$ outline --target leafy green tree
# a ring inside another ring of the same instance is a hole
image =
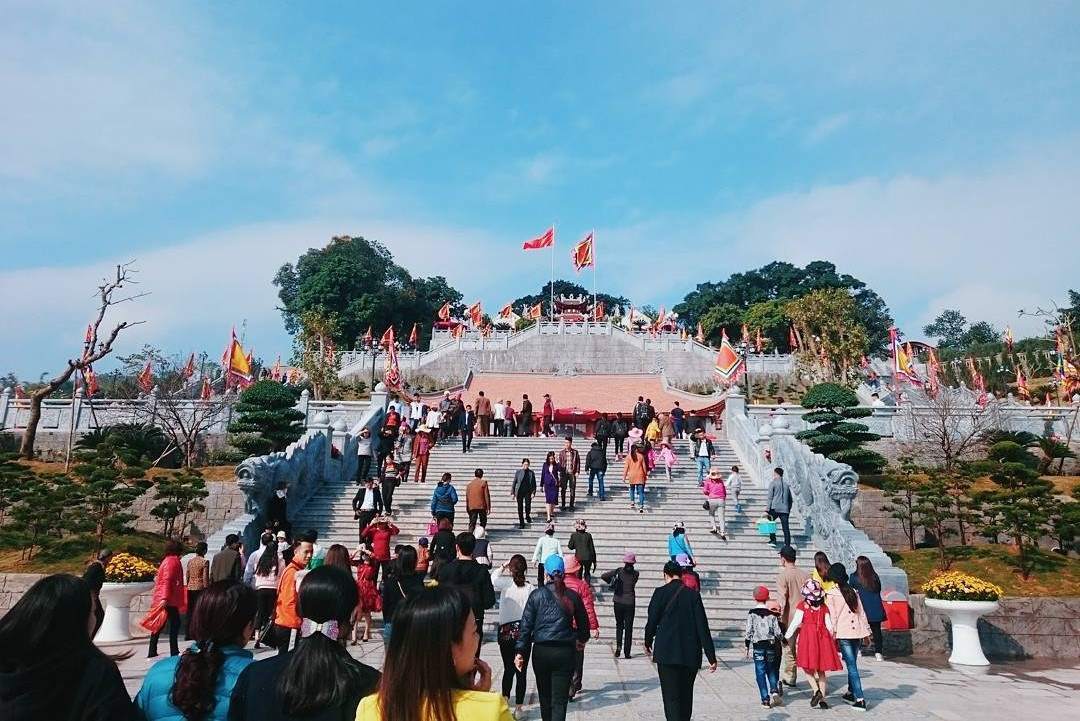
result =
[[[1041,479],[1031,463],[1024,460],[1010,460],[1016,453],[1016,448],[1003,447],[1010,442],[1000,442],[991,449],[991,456],[996,455],[996,465],[989,476],[997,488],[986,496],[988,512],[986,516],[991,533],[1005,535],[1012,540],[1018,554],[1017,565],[1024,578],[1028,578],[1033,568],[1039,541],[1048,531],[1055,501],[1053,484],[1049,481]],[[1021,447],[1019,452],[1027,454]]]
[[[923,331],[926,335],[937,340],[940,347],[961,347],[967,323],[967,319],[957,309],[945,309],[929,324],[923,327]]]
[[[998,343],[1001,338],[1001,334],[989,323],[985,321],[978,321],[971,324],[969,328],[963,333],[961,341],[961,346],[968,349],[978,346]]]
[[[158,476],[155,480],[155,491],[154,500],[159,502],[148,513],[163,522],[162,535],[169,537],[176,535],[183,535],[192,514],[206,511],[202,502],[209,494],[205,481],[199,471],[187,469],[181,473],[170,476]]]
[[[1052,465],[1055,460],[1059,460],[1059,474],[1062,465],[1065,459],[1076,458],[1076,453],[1065,443],[1051,436],[1046,436],[1038,439],[1037,445],[1043,457],[1039,460],[1039,472],[1044,475],[1052,473]]]
[[[775,299],[755,303],[748,308],[743,315],[743,320],[751,331],[752,337],[756,337],[756,332],[759,328],[762,336],[766,343],[766,349],[785,349],[790,351],[788,333],[790,321],[785,311],[786,301]]]
[[[1070,500],[1068,501],[1056,501],[1052,508],[1050,518],[1050,534],[1057,544],[1058,552],[1064,554],[1080,551],[1080,545],[1077,540],[1080,536],[1080,502]]]
[[[69,476],[59,475],[42,476],[34,475],[22,493],[18,502],[10,511],[10,519],[7,528],[14,536],[21,549],[21,560],[30,561],[36,552],[49,548],[61,540],[65,533],[87,530],[87,522],[84,514],[82,486]]]
[[[882,486],[885,503],[880,509],[900,523],[908,542],[910,551],[916,549],[915,531],[917,527],[915,516],[915,507],[917,503],[917,492],[922,480],[917,475],[920,471],[911,458],[905,457],[899,459],[897,470],[884,479]]]
[[[229,427],[228,443],[250,455],[260,455],[283,450],[303,434],[304,414],[294,408],[297,399],[292,390],[280,383],[270,380],[263,380],[253,384],[241,394],[235,408],[238,416]]]
[[[394,262],[391,253],[381,243],[358,237],[340,236],[332,239],[326,247],[308,250],[295,264],[286,263],[278,271],[273,282],[278,287],[286,329],[293,335],[301,330],[301,316],[307,311],[317,311],[336,323],[335,343],[339,348],[352,346],[370,325],[379,333],[392,324],[402,334],[408,332],[414,322],[421,326],[421,343],[426,339],[439,308],[448,301],[454,313],[463,313],[462,295],[448,284],[444,277],[415,278],[405,269]]]
[[[916,491],[916,502],[913,509],[913,523],[929,530],[936,540],[939,556],[938,565],[941,570],[948,570],[951,564],[951,560],[946,550],[945,538],[955,533],[950,523],[954,518],[952,510],[952,499],[947,485],[938,477],[931,475],[929,479],[920,485]]]
[[[710,308],[699,320],[708,343],[718,346],[721,341],[723,330],[727,332],[730,340],[737,343],[740,339],[743,311],[733,304],[724,303]]]
[[[886,462],[885,458],[874,451],[860,447],[863,442],[878,440],[880,435],[870,432],[866,425],[851,420],[871,415],[871,409],[858,407],[858,400],[853,390],[834,383],[822,383],[811,388],[803,397],[801,404],[806,408],[815,409],[803,416],[803,420],[817,425],[813,428],[798,433],[795,437],[809,444],[812,450],[839,462],[848,463],[859,473],[878,473]]]
[[[788,302],[784,310],[794,323],[799,336],[812,357],[824,356],[823,366],[827,372],[827,378],[840,378],[847,383],[857,368],[862,358],[868,351],[868,337],[865,328],[858,318],[855,300],[846,290],[830,288],[816,290],[800,298]]]
[[[14,452],[0,453],[0,526],[3,525],[6,513],[20,498],[22,494],[33,479],[33,474],[28,468],[18,462],[18,454]]]
[[[105,533],[110,532],[124,532],[137,516],[129,512],[130,507],[152,484],[145,478],[146,466],[138,463],[126,466],[114,451],[113,444],[123,441],[122,437],[110,436],[106,442],[100,444],[93,450],[78,451],[77,462],[72,469],[74,475],[82,481],[80,491],[83,523],[92,530],[96,543],[95,552],[103,548]]]
[[[701,283],[673,308],[690,327],[694,327],[711,307],[727,303],[746,311],[755,304],[772,300],[787,301],[802,297],[816,290],[831,288],[847,290],[855,301],[855,320],[866,330],[868,351],[874,354],[884,354],[888,345],[888,331],[893,322],[884,301],[861,281],[850,275],[838,273],[834,264],[824,261],[814,261],[802,268],[779,260],[754,270],[733,274],[726,281]],[[786,338],[782,338],[782,344],[778,347],[786,347]]]

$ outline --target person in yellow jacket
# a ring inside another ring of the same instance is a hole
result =
[[[659,421],[655,416],[649,423],[645,431],[645,438],[651,445],[655,445],[661,440],[662,434],[661,426]]]
[[[491,692],[492,672],[489,665],[476,657],[480,640],[468,597],[462,589],[446,585],[425,588],[407,599],[395,612],[394,627],[387,650],[378,692],[362,699],[357,709],[356,721],[454,721],[515,721],[506,700],[501,694]]]

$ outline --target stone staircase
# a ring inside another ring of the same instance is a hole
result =
[[[670,483],[659,468],[646,485],[646,514],[630,511],[628,490],[621,480],[622,463],[614,460],[613,445],[609,445],[608,500],[587,497],[587,473],[579,477],[576,510],[558,513],[556,537],[566,544],[578,518],[585,518],[599,554],[598,573],[619,567],[624,552],[634,551],[639,571],[637,627],[642,629],[650,593],[663,581],[661,568],[668,559],[666,540],[675,521],[684,521],[702,579],[702,597],[714,634],[731,638],[741,633],[747,609],[753,606],[752,592],[759,583],[774,588],[778,562],[776,551],[753,525],[763,512],[765,491],[743,475],[742,514],[735,514],[733,497],[728,500],[727,542],[709,533],[710,523],[686,441],[676,441],[679,458]],[[493,507],[487,525],[494,562],[499,565],[516,552],[524,555],[531,565],[535,542],[545,529],[542,490],[534,500],[532,525],[521,531],[517,525],[516,502],[509,496],[513,475],[525,456],[537,470],[547,451],[562,448],[562,438],[477,438],[469,454],[462,454],[459,440],[453,439],[431,452],[427,484],[405,482],[395,490],[395,522],[401,530],[399,542],[415,543],[426,531],[432,489],[443,472],[450,472],[459,494],[457,529],[466,528],[465,487],[476,468],[483,468],[491,489]],[[340,543],[352,550],[357,547],[357,527],[350,507],[355,485],[325,487],[312,497],[293,524],[296,529],[317,529],[320,545]],[[594,576],[593,585],[602,630],[615,627],[607,585]],[[800,551],[799,566],[809,567],[812,557],[801,519],[791,517],[792,542]],[[714,462],[726,471],[738,461],[727,440],[717,440]],[[578,438],[575,443],[584,458],[590,441]]]

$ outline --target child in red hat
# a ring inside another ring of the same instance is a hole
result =
[[[749,659],[752,647],[756,678],[762,706],[768,708],[779,705],[781,701],[778,672],[778,642],[783,636],[777,616],[766,605],[769,598],[769,590],[764,586],[758,586],[754,593],[755,607],[748,612],[744,636],[746,648],[746,657]]]

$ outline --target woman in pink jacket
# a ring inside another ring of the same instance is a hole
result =
[[[846,671],[849,689],[842,699],[852,704],[854,708],[865,710],[866,705],[857,664],[862,646],[867,645],[871,634],[871,629],[857,592],[849,583],[846,568],[841,563],[834,563],[828,568],[827,579],[837,584],[827,592],[825,601],[833,621],[834,635],[838,642]]]
[[[178,540],[168,539],[165,545],[165,555],[157,571],[151,603],[151,607],[164,602],[169,630],[170,655],[179,656],[178,635],[181,614],[186,612],[187,603],[185,582],[180,557],[184,549]],[[161,629],[150,636],[148,658],[156,657],[158,640]]]
[[[712,519],[712,528],[710,532],[718,535],[726,542],[726,503],[727,491],[720,467],[711,467],[709,473],[702,488],[702,492],[707,498],[705,505]]]

